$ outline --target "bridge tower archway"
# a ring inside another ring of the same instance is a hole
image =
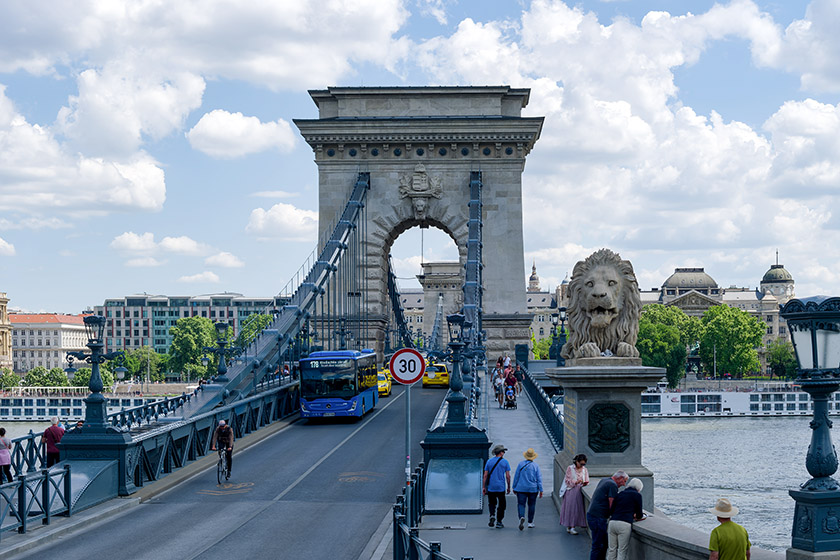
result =
[[[414,226],[439,228],[455,239],[461,264],[466,264],[470,197],[470,172],[480,170],[482,178],[483,300],[483,322],[490,357],[506,352],[513,356],[514,345],[528,342],[531,318],[526,307],[521,179],[526,157],[539,137],[544,117],[521,117],[521,111],[527,104],[530,91],[506,86],[466,87],[335,87],[309,92],[319,111],[318,119],[295,119],[295,123],[314,153],[319,175],[319,239],[324,240],[343,209],[359,172],[370,172],[370,190],[367,196],[367,236],[364,274],[368,287],[364,302],[368,315],[368,340],[361,343],[382,353],[388,315],[387,277],[388,253],[398,234]]]

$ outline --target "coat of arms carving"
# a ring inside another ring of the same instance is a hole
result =
[[[412,204],[415,219],[422,221],[426,219],[426,213],[428,206],[429,198],[441,199],[442,195],[441,178],[438,176],[432,176],[427,173],[424,164],[418,164],[415,168],[413,173],[401,173],[399,191],[401,198],[409,198]]]

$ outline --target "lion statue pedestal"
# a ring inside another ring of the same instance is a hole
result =
[[[570,300],[568,308],[570,335],[560,353],[566,358],[567,367],[547,368],[546,373],[554,384],[564,388],[564,449],[554,457],[554,488],[559,490],[567,467],[580,452],[588,455],[587,467],[592,478],[610,477],[616,470],[625,470],[629,476],[642,479],[644,486],[642,494],[645,510],[654,511],[653,473],[641,464],[641,394],[647,387],[654,386],[665,374],[665,368],[643,367],[636,345],[641,304],[637,283],[632,265],[617,254],[607,249],[601,249],[576,265],[569,284]],[[555,503],[559,505],[559,496],[554,494]]]

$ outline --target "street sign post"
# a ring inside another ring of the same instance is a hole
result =
[[[410,393],[411,385],[415,383],[422,378],[425,372],[425,361],[421,354],[416,350],[411,348],[404,348],[395,352],[390,361],[389,366],[391,375],[398,383],[406,385],[405,393],[406,397],[406,465],[405,469],[407,486],[410,486],[411,480],[411,469],[410,450],[411,446],[410,431]]]

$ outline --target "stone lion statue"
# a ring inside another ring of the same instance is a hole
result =
[[[638,323],[642,307],[636,277],[631,263],[609,249],[601,249],[575,265],[569,286],[570,300],[568,313],[570,333],[569,339],[560,352],[567,359],[605,356],[638,357],[639,353],[635,346],[638,333]]]

